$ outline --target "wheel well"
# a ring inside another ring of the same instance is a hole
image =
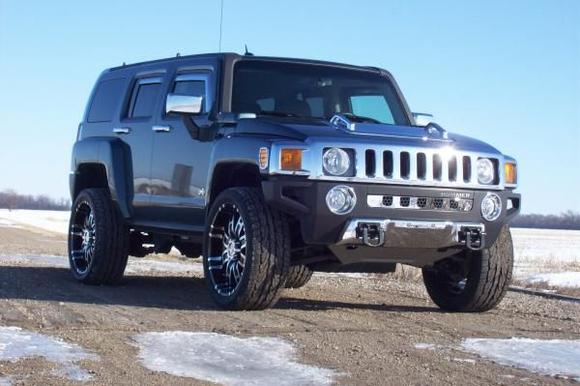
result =
[[[75,180],[73,195],[73,201],[82,190],[90,188],[102,188],[109,189],[105,167],[100,164],[83,164],[79,166]]]
[[[210,203],[224,190],[233,187],[261,187],[261,176],[257,165],[245,163],[223,163],[216,166],[214,170],[211,186],[210,197]]]

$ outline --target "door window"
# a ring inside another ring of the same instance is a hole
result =
[[[151,78],[147,79],[141,79],[137,81],[133,90],[132,94],[130,107],[127,116],[130,118],[147,118],[152,116],[161,87],[162,78]]]
[[[203,97],[202,112],[206,112],[209,111],[211,104],[207,86],[208,79],[208,75],[202,73],[200,74],[183,74],[176,77],[172,90],[172,93],[176,94],[200,97]]]

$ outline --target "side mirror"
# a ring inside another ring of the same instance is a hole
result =
[[[201,113],[203,109],[203,97],[199,96],[192,96],[176,94],[168,94],[166,101],[166,113],[188,114],[192,114],[196,115]]]
[[[425,127],[434,121],[433,120],[434,116],[432,114],[422,113],[413,112],[412,115],[415,122],[415,125],[421,127]]]

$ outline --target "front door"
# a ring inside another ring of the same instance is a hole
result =
[[[207,179],[212,143],[199,141],[196,135],[188,130],[181,116],[176,114],[167,114],[163,113],[155,126],[153,142],[153,151],[151,173],[151,205],[157,219],[163,222],[164,226],[184,229],[198,230],[202,229],[205,219],[206,196],[208,191]],[[209,70],[199,71],[177,72],[172,81],[168,85],[164,98],[169,93],[203,97],[203,110],[201,115],[195,117],[196,124],[204,126],[208,121],[208,113],[212,105],[213,97],[212,92],[213,72]]]

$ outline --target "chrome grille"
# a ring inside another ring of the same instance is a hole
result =
[[[450,152],[427,149],[423,150],[404,150],[400,151],[394,150],[366,149],[363,157],[357,157],[356,179],[371,179],[377,182],[388,182],[404,184],[413,183],[427,186],[431,185],[435,186],[446,185],[450,186],[467,185],[478,185],[477,176],[474,172],[477,160],[481,156],[477,154],[465,154],[458,152]],[[497,166],[501,163],[497,157],[489,157],[496,167],[496,177],[499,171]],[[500,178],[496,178],[496,183],[490,187],[498,187]]]
[[[320,180],[349,183],[368,183],[393,185],[501,190],[504,188],[504,177],[503,172],[504,156],[494,152],[490,153],[481,151],[456,149],[452,146],[436,147],[428,141],[422,146],[407,144],[388,145],[370,144],[357,139],[351,142],[331,141],[327,138],[317,138],[302,147],[291,143],[274,144],[271,149],[271,159],[279,161],[270,166],[270,173],[305,176],[311,180]],[[325,173],[322,166],[322,157],[324,150],[331,147],[336,147],[348,150],[354,157],[354,175],[342,176],[333,176]],[[303,169],[298,171],[284,171],[280,167],[281,148],[303,148]],[[478,182],[476,172],[476,162],[481,157],[489,158],[495,164],[496,178],[493,184],[485,185]]]

